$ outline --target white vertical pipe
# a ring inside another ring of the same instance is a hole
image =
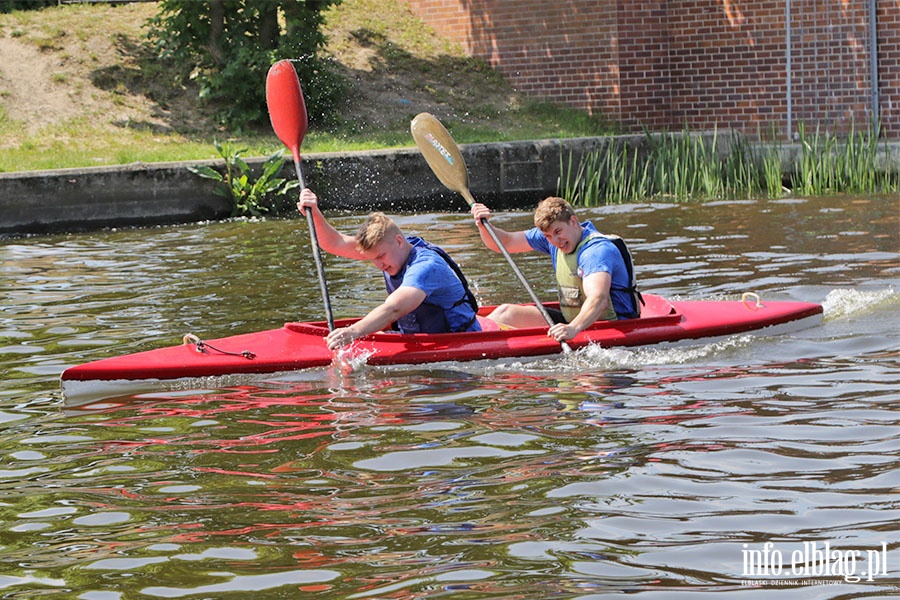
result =
[[[879,88],[878,54],[877,33],[877,13],[876,0],[869,0],[869,38],[871,91],[872,109],[872,126],[874,127],[878,125],[880,111]]]
[[[789,142],[792,140],[792,69],[791,46],[791,5],[790,0],[785,0],[785,13],[786,65],[786,137]]]

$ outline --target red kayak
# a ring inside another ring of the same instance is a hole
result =
[[[75,382],[106,381],[162,380],[246,373],[272,373],[328,366],[334,358],[322,339],[329,332],[324,322],[285,323],[282,328],[205,341],[188,334],[181,345],[99,360],[66,369],[61,376],[64,394]],[[603,347],[634,346],[728,336],[759,330],[764,333],[782,333],[785,325],[794,330],[820,322],[824,314],[820,304],[788,301],[762,302],[754,295],[747,293],[742,301],[669,301],[653,294],[643,294],[646,302],[639,319],[598,322],[569,341],[572,350],[595,343]],[[546,327],[464,333],[424,334],[375,333],[355,341],[352,346],[353,353],[367,355],[366,362],[372,365],[407,364],[541,356],[561,353],[561,345],[546,336]],[[335,322],[338,328],[351,324],[355,318]],[[488,314],[494,307],[482,307],[480,314]]]

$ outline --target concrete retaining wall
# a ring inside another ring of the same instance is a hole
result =
[[[202,164],[222,168],[222,161],[197,161],[14,173],[0,173],[0,235],[90,230],[105,227],[180,223],[229,217],[231,208],[227,200],[213,193],[216,183],[187,171],[188,166]],[[465,200],[442,186],[416,148],[397,150],[308,154],[302,158],[306,183],[319,194],[321,207],[329,209],[436,212],[466,210]],[[647,143],[644,135],[463,145],[461,149],[468,168],[470,190],[475,198],[496,208],[531,207],[547,195],[556,194],[562,158],[578,160],[586,153],[622,143],[639,147]],[[799,152],[799,145],[782,147],[783,169],[788,173]],[[896,169],[900,162],[900,144],[892,144],[884,156],[886,167]],[[282,176],[295,178],[293,165],[288,161]],[[260,167],[264,159],[247,160],[255,169]],[[727,145],[719,140],[719,152],[727,152]]]
[[[221,169],[222,160],[148,164],[18,173],[0,173],[0,234],[17,234],[80,231],[115,226],[167,224],[229,217],[230,202],[214,193],[216,183],[189,172],[187,166],[204,164]],[[321,207],[353,210],[418,211],[465,210],[465,200],[442,186],[416,148],[401,150],[307,154],[302,157],[305,182],[320,195]],[[499,207],[533,203],[556,191],[561,153],[579,155],[607,142],[609,138],[583,138],[558,141],[548,140],[461,146],[468,167],[470,192],[478,199]],[[295,178],[293,163],[286,163],[283,177]],[[254,168],[260,168],[263,157],[246,161]]]
[[[204,184],[181,163],[137,164],[125,166],[77,169],[66,169],[20,173],[0,173],[0,234],[44,233],[62,231],[81,231],[111,226],[174,223],[218,218],[230,214],[229,202],[212,194],[212,186]]]

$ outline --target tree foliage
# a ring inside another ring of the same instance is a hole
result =
[[[311,122],[327,123],[331,120],[343,95],[343,84],[338,74],[319,54],[326,41],[321,29],[323,9],[342,0],[211,0],[203,2],[192,0],[160,0],[158,13],[150,22],[149,37],[161,59],[171,59],[180,70],[180,75],[196,80],[200,87],[200,97],[217,106],[217,115],[224,124],[233,127],[264,123],[267,113],[265,99],[265,77],[271,64],[282,59],[293,60],[302,84]]]
[[[50,6],[55,6],[58,4],[58,0],[0,0],[0,13],[9,13],[15,10],[32,10],[41,9]]]

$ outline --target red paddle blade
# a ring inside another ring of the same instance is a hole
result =
[[[266,95],[269,115],[274,131],[279,138],[291,152],[295,161],[300,161],[299,150],[306,132],[308,123],[308,118],[300,82],[293,64],[288,60],[280,60],[271,66],[268,72],[266,82]]]

